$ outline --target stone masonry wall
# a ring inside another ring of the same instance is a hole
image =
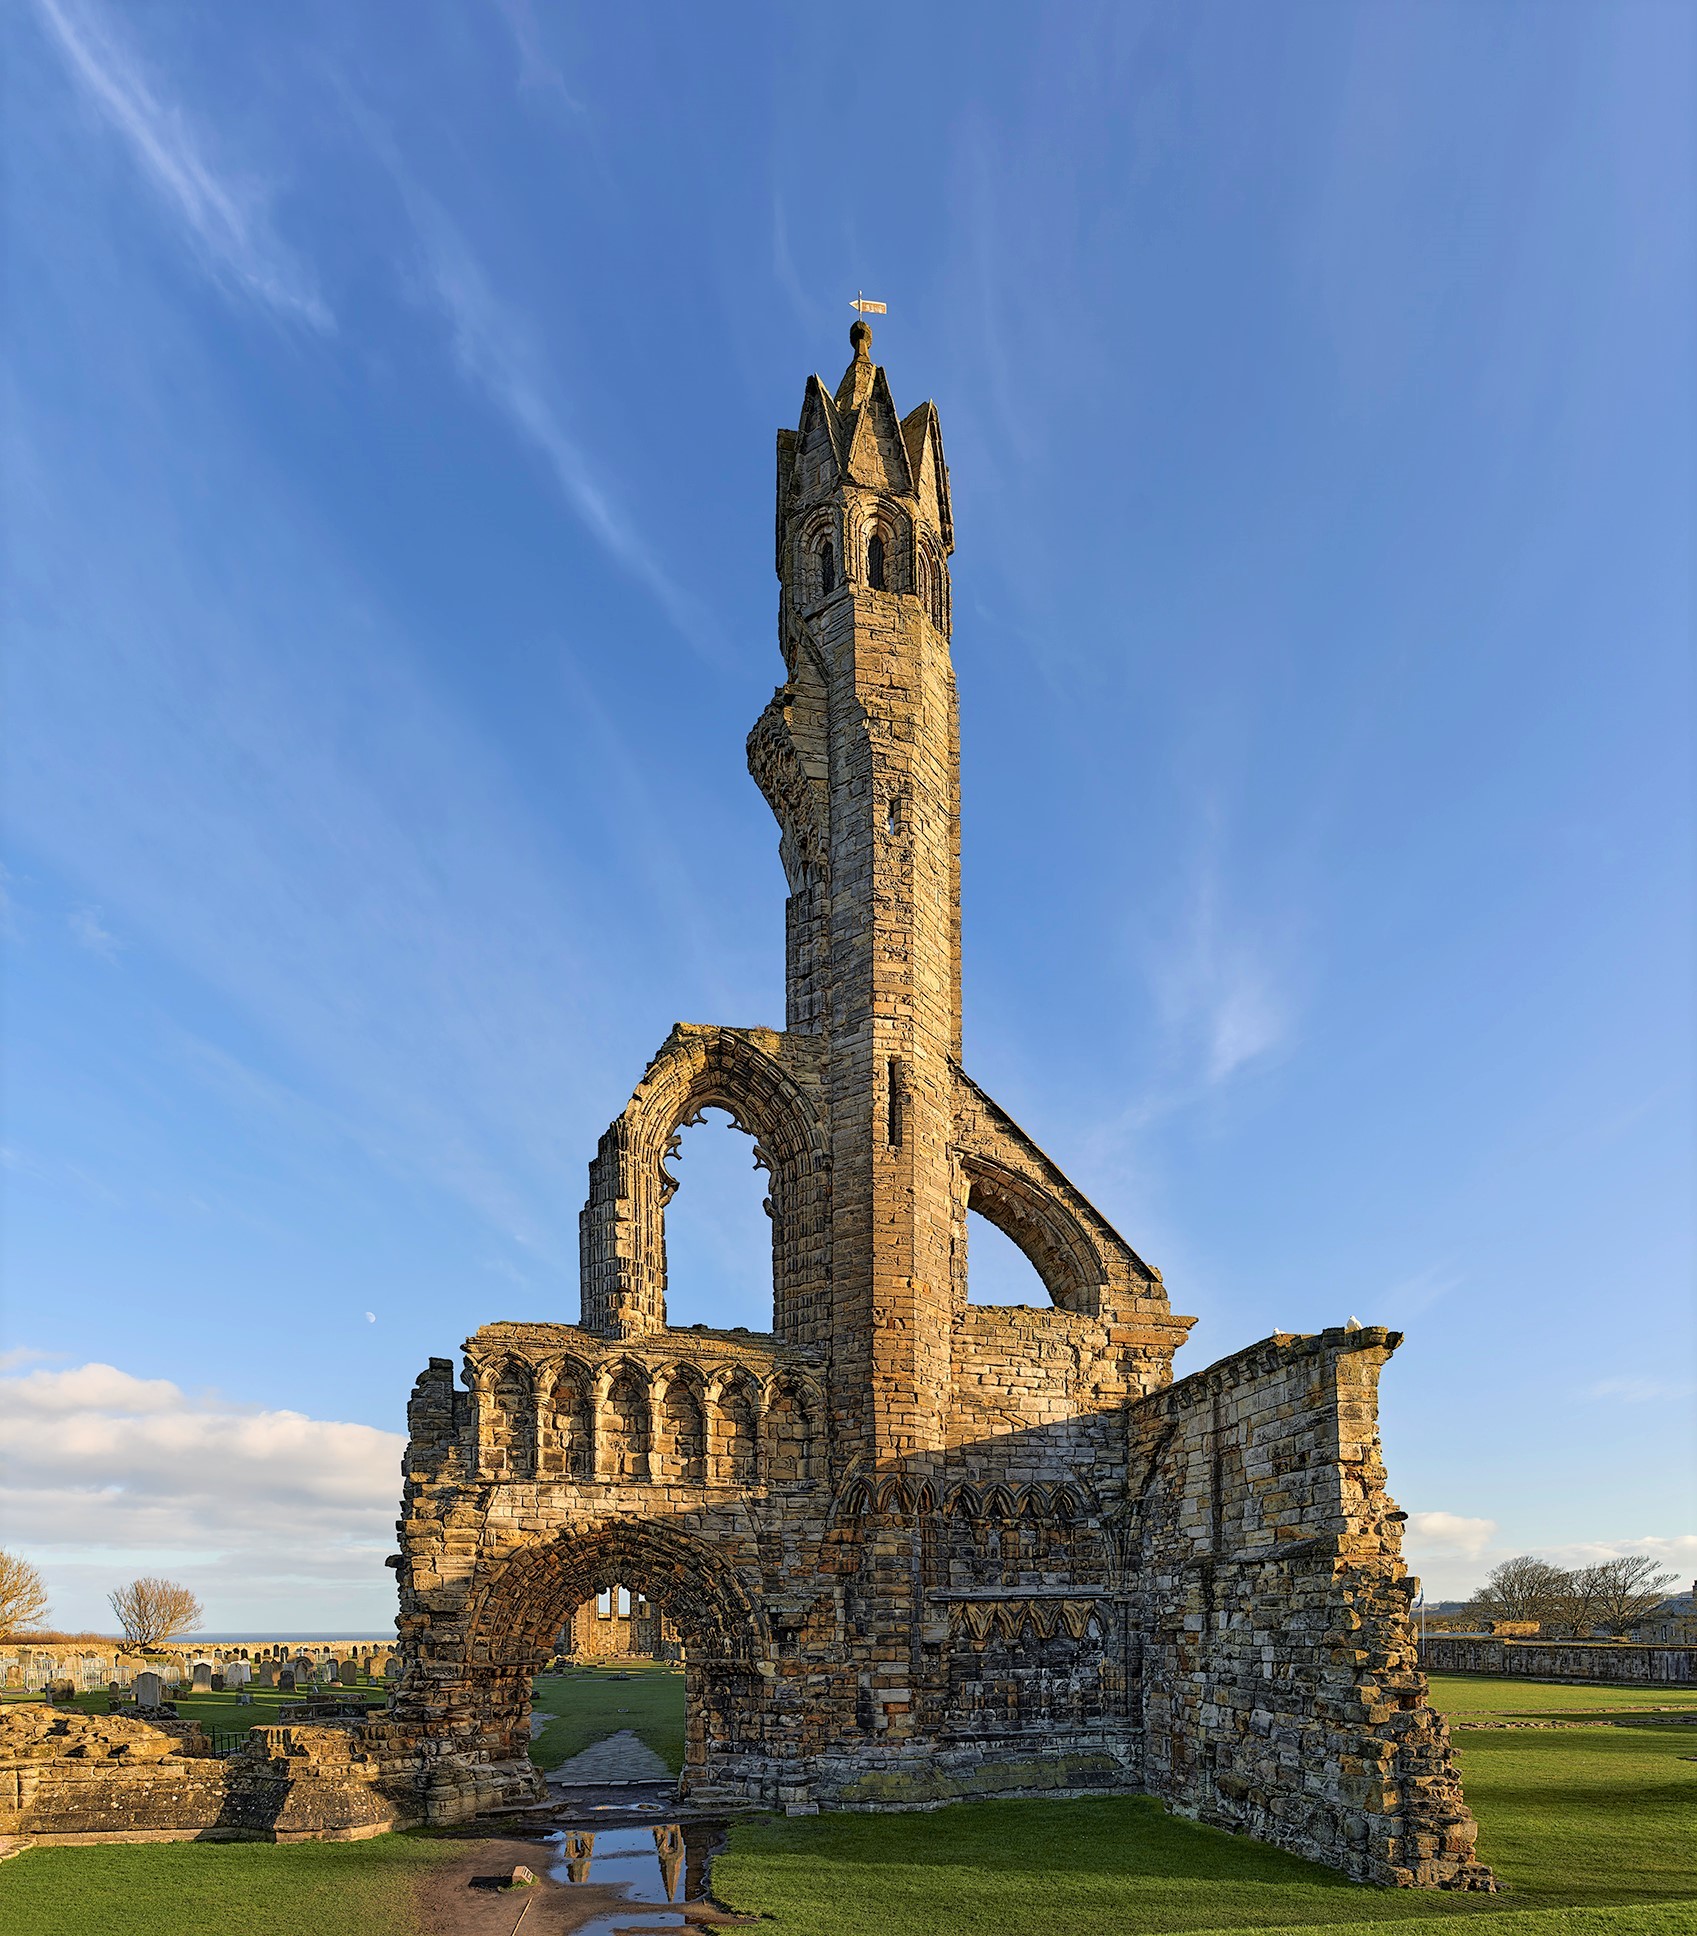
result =
[[[44,1841],[363,1839],[423,1814],[406,1806],[417,1786],[417,1742],[383,1724],[255,1728],[246,1753],[217,1758],[199,1727],[29,1705],[0,1709],[0,1833]]]
[[[811,379],[797,430],[780,433],[776,535],[784,680],[749,737],[749,767],[775,812],[787,890],[785,1029],[677,1025],[600,1141],[582,1217],[580,1323],[493,1323],[421,1374],[412,1396],[396,1569],[402,1674],[385,1715],[339,1727],[256,1728],[246,1753],[218,1760],[140,1720],[5,1716],[0,1730],[0,1830],[258,1835],[360,1835],[400,1822],[452,1823],[544,1795],[528,1753],[531,1686],[578,1607],[623,1586],[660,1608],[687,1651],[686,1795],[714,1806],[925,1808],[966,1796],[1148,1789],[1179,1809],[1384,1884],[1484,1887],[1442,1720],[1428,1708],[1375,1427],[1376,1380],[1396,1337],[1373,1330],[1272,1338],[1174,1386],[1170,1367],[1192,1321],[1172,1313],[1161,1277],[961,1067],[959,727],[950,647],[952,515],[937,413],[927,404],[900,419],[859,324],[854,359],[835,393]],[[676,1133],[708,1106],[729,1109],[769,1175],[774,1303],[770,1334],[668,1326],[665,1227]],[[976,1209],[1032,1259],[1052,1308],[997,1310],[968,1301],[967,1218]]]
[[[1148,1787],[1181,1808],[1381,1882],[1483,1886],[1441,1721],[1426,1708],[1374,1428],[1375,1378],[1394,1341],[1381,1332],[1272,1340],[1173,1387],[1171,1362],[1192,1321],[1172,1313],[1161,1278],[961,1066],[958,712],[950,651],[952,515],[936,411],[900,417],[860,324],[854,358],[835,392],[810,379],[797,429],[780,433],[776,538],[784,680],[748,738],[749,767],[777,817],[787,887],[785,1029],[677,1025],[600,1143],[583,1218],[581,1324],[488,1325],[467,1343],[463,1391],[437,1359],[414,1391],[398,1569],[405,1671],[393,1718],[418,1740],[431,1819],[536,1792],[526,1753],[530,1681],[573,1608],[621,1584],[662,1605],[687,1649],[686,1790],[701,1802],[920,1808],[966,1795]],[[668,1327],[664,1220],[676,1132],[708,1106],[729,1109],[769,1173],[775,1315],[770,1335]],[[995,1222],[1033,1261],[1051,1308],[998,1310],[968,1301],[968,1211]]]
[[[1463,1804],[1443,1719],[1428,1706],[1407,1609],[1414,1588],[1399,1557],[1402,1517],[1386,1496],[1375,1421],[1376,1378],[1399,1338],[1378,1328],[1265,1341],[1134,1406],[1128,1538],[1136,1555],[1147,1785],[1182,1811],[1339,1866],[1362,1880],[1420,1886],[1483,1886],[1489,1876],[1471,1862],[1476,1826]]]
[[[1420,1646],[1421,1665],[1427,1672],[1496,1674],[1544,1680],[1653,1685],[1697,1685],[1697,1647],[1642,1645],[1632,1643],[1499,1639],[1482,1635],[1430,1634]]]

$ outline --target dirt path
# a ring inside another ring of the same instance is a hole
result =
[[[644,1906],[618,1886],[561,1885],[549,1880],[546,1871],[554,1851],[533,1841],[491,1839],[466,1843],[461,1856],[430,1871],[419,1885],[416,1907],[421,1936],[512,1936],[524,1914],[519,1936],[568,1936],[601,1917],[641,1926]],[[735,1925],[740,1919],[702,1904],[654,1902],[645,1907],[688,1917],[690,1927],[701,1931]],[[495,1887],[522,1863],[540,1877],[536,1885],[518,1890]]]
[[[536,1842],[494,1839],[467,1843],[460,1858],[430,1871],[420,1884],[417,1907],[422,1936],[511,1936],[524,1912],[521,1936],[567,1936],[598,1917],[608,1917],[632,1908],[629,1897],[618,1887],[575,1886],[568,1889],[549,1880],[545,1872],[552,1851]],[[512,1890],[477,1885],[505,1880],[520,1863],[532,1869],[541,1879],[531,1888]]]

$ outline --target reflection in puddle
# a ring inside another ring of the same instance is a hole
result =
[[[578,1936],[615,1936],[615,1932],[684,1928],[685,1916],[659,1907],[661,1903],[699,1902],[706,1892],[708,1861],[720,1838],[717,1824],[693,1823],[633,1828],[572,1829],[556,1831],[546,1839],[557,1846],[558,1859],[550,1865],[549,1875],[558,1883],[618,1888],[633,1899],[631,1908],[584,1925]]]

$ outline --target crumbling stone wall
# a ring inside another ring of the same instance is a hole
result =
[[[966,1796],[1148,1789],[1177,1808],[1383,1884],[1484,1888],[1443,1721],[1428,1707],[1375,1428],[1377,1379],[1398,1338],[1378,1329],[1274,1337],[1174,1385],[1171,1361],[1193,1321],[1172,1313],[1161,1278],[962,1068],[958,715],[950,652],[952,517],[937,414],[928,404],[900,419],[859,323],[853,361],[834,394],[812,378],[796,431],[779,433],[777,546],[784,681],[749,736],[749,767],[776,814],[787,885],[785,1029],[677,1025],[599,1144],[581,1222],[581,1323],[493,1323],[423,1372],[411,1398],[397,1571],[403,1675],[381,1719],[256,1729],[245,1754],[213,1761],[191,1733],[67,1716],[0,1728],[0,1830],[219,1834],[359,1836],[401,1821],[451,1822],[544,1794],[528,1755],[530,1686],[578,1606],[622,1585],[662,1607],[687,1650],[686,1792],[702,1803],[921,1808]],[[775,1321],[768,1334],[667,1326],[665,1221],[676,1133],[712,1106],[751,1132],[770,1183]],[[968,1211],[995,1222],[1032,1260],[1051,1306],[999,1311],[968,1302]]]
[[[602,1590],[602,1594],[578,1607],[562,1637],[562,1651],[581,1661],[626,1658],[678,1659],[678,1645],[660,1609],[633,1590],[616,1587]],[[629,1594],[628,1611],[620,1611],[621,1590]]]
[[[1443,1719],[1428,1706],[1407,1608],[1415,1587],[1399,1557],[1401,1519],[1386,1494],[1376,1426],[1376,1380],[1399,1334],[1351,1327],[1308,1337],[1275,1336],[1143,1401],[1134,1409],[1126,1522],[1141,1648],[1147,1786],[1183,1811],[1309,1855],[1328,1848],[1336,1865],[1367,1879],[1426,1886],[1483,1886],[1488,1876],[1471,1861],[1476,1826],[1463,1804]]]
[[[1484,1886],[1442,1722],[1427,1706],[1375,1430],[1376,1378],[1397,1339],[1381,1330],[1272,1338],[1174,1386],[1171,1363],[1188,1330],[1152,1269],[961,1066],[958,713],[950,653],[952,516],[937,413],[928,404],[901,419],[862,323],[838,389],[809,381],[797,430],[779,433],[776,547],[785,678],[749,736],[749,767],[775,813],[787,886],[785,1029],[677,1025],[600,1143],[581,1222],[581,1323],[487,1325],[466,1343],[462,1385],[448,1359],[433,1360],[413,1393],[398,1571],[405,1671],[393,1718],[419,1742],[418,1805],[433,1819],[538,1792],[526,1754],[530,1680],[575,1606],[621,1584],[662,1606],[687,1648],[689,1708],[684,1788],[697,1799],[791,1807],[924,1807],[961,1796],[1148,1788],[1181,1809],[1387,1884]],[[770,1181],[774,1317],[769,1335],[667,1326],[665,1220],[676,1134],[712,1106],[750,1132]],[[992,1309],[967,1299],[967,1216],[976,1209],[1023,1248],[1048,1293],[1048,1309]]]
[[[255,1728],[248,1753],[219,1758],[199,1725],[22,1704],[0,1709],[0,1834],[47,1841],[362,1839],[416,1817],[404,1806],[417,1791],[418,1746],[411,1733],[378,1724]],[[403,1798],[399,1808],[384,1791],[387,1783]]]

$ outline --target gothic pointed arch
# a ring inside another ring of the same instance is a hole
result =
[[[960,1163],[968,1184],[967,1205],[1008,1236],[1030,1260],[1056,1308],[1096,1316],[1105,1275],[1100,1258],[1085,1231],[1064,1203],[1031,1178],[976,1153],[964,1153]]]
[[[536,1468],[537,1401],[533,1367],[521,1356],[512,1353],[485,1367],[476,1387],[480,1401],[479,1470],[483,1477],[506,1480],[532,1478]]]
[[[782,1039],[771,1032],[679,1024],[650,1064],[629,1105],[606,1132],[590,1171],[589,1199],[581,1218],[583,1329],[605,1336],[633,1338],[664,1330],[666,1277],[663,1210],[673,1186],[663,1164],[679,1125],[696,1120],[705,1108],[718,1107],[755,1139],[758,1157],[770,1171],[773,1238],[774,1332],[787,1343],[822,1342],[829,1319],[829,1167],[826,1141],[814,1106],[776,1055]]]

